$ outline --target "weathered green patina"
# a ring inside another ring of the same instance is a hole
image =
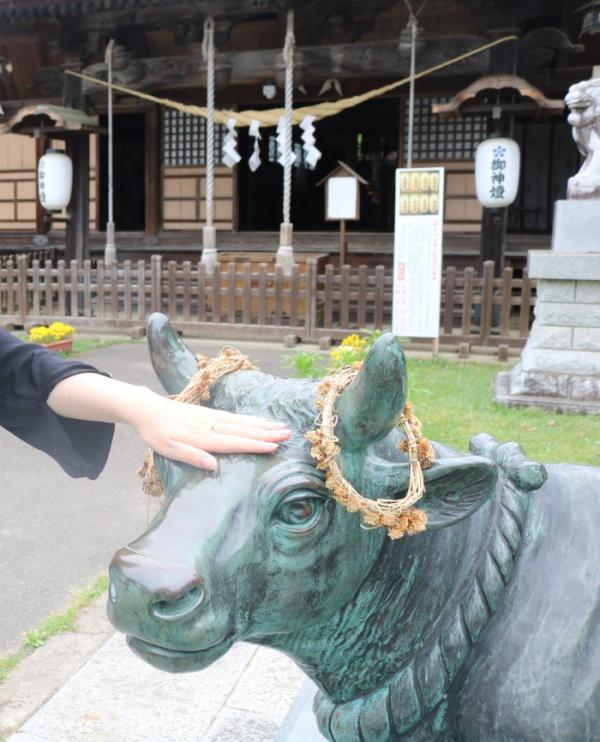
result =
[[[284,380],[249,370],[225,376],[213,386],[210,404],[219,409],[270,416],[288,422],[295,436],[273,456],[222,456],[216,473],[200,471],[156,457],[166,496],[165,505],[142,537],[116,554],[111,567],[109,616],[117,628],[127,633],[130,647],[152,665],[174,672],[203,669],[225,653],[235,641],[244,640],[280,649],[292,657],[321,688],[314,707],[322,734],[337,742],[382,742],[386,740],[596,741],[600,727],[600,537],[600,470],[563,465],[546,468],[527,459],[516,443],[500,444],[488,435],[474,438],[469,456],[435,443],[437,462],[426,473],[427,497],[418,505],[428,511],[427,532],[392,542],[382,529],[364,530],[358,517],[332,501],[312,460],[303,434],[314,427],[316,383],[304,380]],[[394,424],[406,396],[406,369],[400,344],[390,334],[377,340],[357,380],[344,391],[338,406],[343,475],[366,497],[403,497],[409,478],[407,457],[399,451],[400,434]],[[167,392],[179,393],[195,370],[195,360],[163,317],[154,315],[149,324],[150,355]]]

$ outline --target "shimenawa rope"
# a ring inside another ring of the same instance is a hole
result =
[[[369,100],[383,95],[409,83],[411,79],[410,76],[397,81],[352,97],[297,108],[293,111],[292,122],[297,125],[308,115],[314,116],[316,120],[335,115]],[[264,127],[276,126],[285,114],[285,107],[261,111],[253,110],[238,111],[215,110],[214,118],[217,123],[225,125],[230,118],[235,119],[238,127],[249,126],[254,118]],[[149,101],[196,116],[208,117],[207,107],[185,104],[169,99],[156,96],[113,83],[113,90]],[[415,81],[488,50],[500,44],[520,39],[515,35],[510,35],[493,41],[414,74]],[[65,73],[107,88],[107,83],[100,79],[70,70]]]

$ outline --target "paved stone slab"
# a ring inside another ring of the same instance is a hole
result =
[[[228,706],[237,709],[261,714],[265,716],[271,715],[283,719],[291,706],[304,680],[305,676],[289,658],[282,653],[269,648],[262,648],[254,656],[249,664],[240,677],[233,692],[227,702]]]
[[[0,737],[16,730],[67,682],[114,632],[105,616],[104,599],[101,599],[84,612],[79,623],[80,630],[76,633],[63,634],[53,637],[42,647],[23,660],[0,687]]]
[[[273,650],[244,643],[237,644],[223,657],[204,671],[187,674],[169,674],[146,665],[129,650],[122,635],[115,634],[9,741],[22,742],[21,735],[31,735],[48,742],[192,742],[235,739],[251,742],[270,742],[274,739],[305,676],[290,659]]]
[[[313,710],[313,700],[318,687],[308,678],[302,687],[281,728],[275,742],[320,742],[325,739],[318,729]]]
[[[220,714],[206,734],[202,739],[202,742],[272,742],[276,737],[282,718],[255,714],[249,711],[242,711],[226,707]]]

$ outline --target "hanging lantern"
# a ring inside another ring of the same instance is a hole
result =
[[[69,204],[71,197],[73,174],[72,160],[64,153],[50,148],[40,159],[38,165],[38,190],[40,203],[47,211],[61,211]]]
[[[518,189],[520,173],[520,152],[519,145],[513,140],[506,138],[489,138],[480,143],[476,151],[475,166],[476,195],[481,204],[487,208],[497,208],[509,206],[515,200]]]

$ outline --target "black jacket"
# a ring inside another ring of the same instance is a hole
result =
[[[66,360],[40,346],[23,343],[4,330],[0,330],[0,425],[27,443],[49,454],[71,476],[95,479],[104,467],[110,448],[114,431],[113,424],[73,420],[58,415],[51,410],[46,401],[51,391],[59,381],[79,373],[99,372],[92,366],[76,360]]]

